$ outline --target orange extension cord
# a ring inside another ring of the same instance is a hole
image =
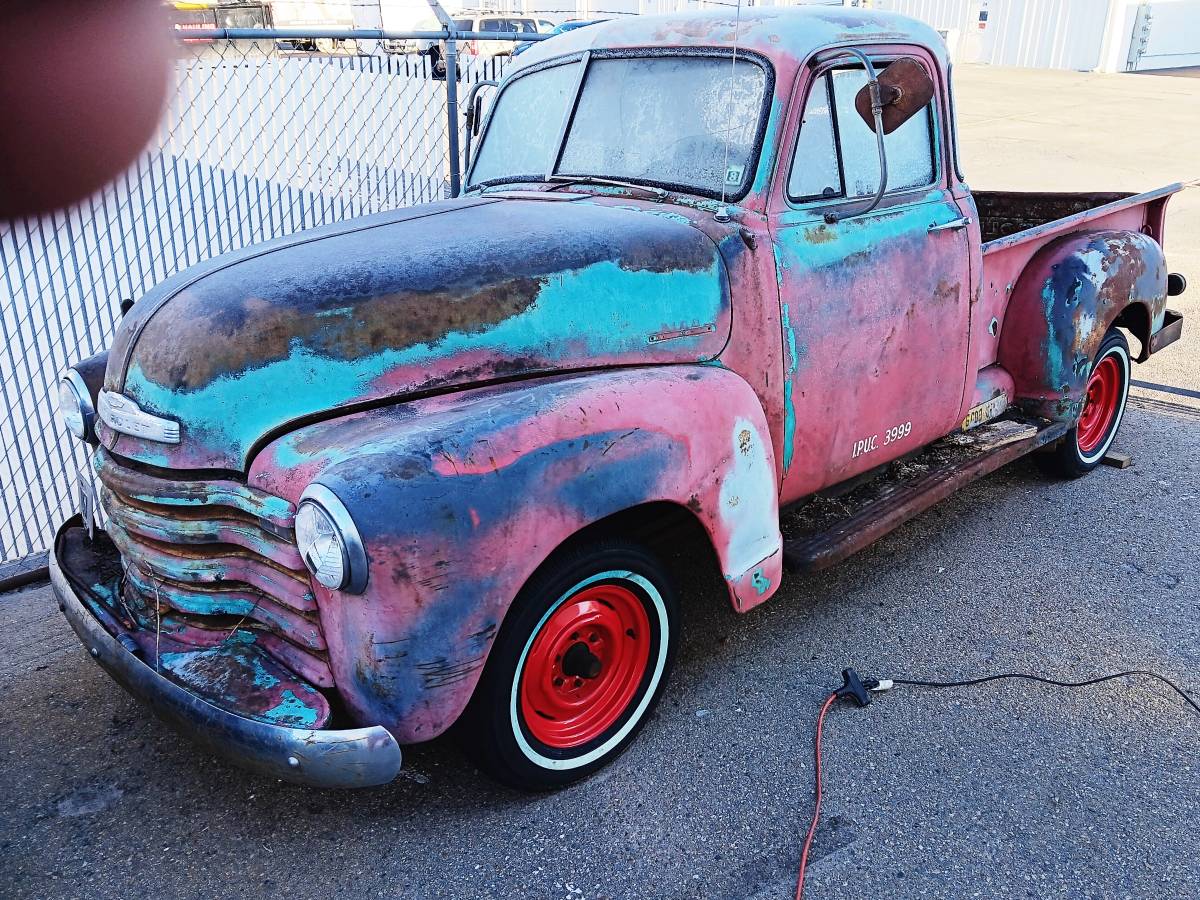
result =
[[[822,801],[821,746],[823,725],[826,714],[840,695],[836,690],[825,701],[817,718],[815,742],[815,793],[816,797],[813,817],[803,847],[799,869],[798,882],[795,896],[797,900],[802,900],[804,891],[805,875],[809,851],[815,835],[819,821]]]
[[[1003,673],[959,681],[938,681],[897,678],[891,680],[867,679],[863,681],[853,669],[845,669],[843,673],[844,685],[833,692],[825,700],[817,718],[815,736],[815,806],[812,819],[804,842],[799,868],[795,900],[802,900],[809,852],[819,823],[822,801],[822,735],[825,716],[836,700],[842,697],[853,699],[862,707],[870,704],[870,694],[889,690],[895,685],[929,688],[955,688],[975,686],[1006,679],[1016,679],[1064,688],[1079,688],[1092,686],[1115,679],[1136,676],[1154,679],[1169,688],[1200,714],[1200,703],[1172,681],[1159,673],[1143,670],[1124,671],[1079,681],[1065,681],[1027,673]]]

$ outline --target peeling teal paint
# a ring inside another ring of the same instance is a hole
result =
[[[332,409],[380,392],[373,384],[401,368],[451,362],[457,355],[488,354],[517,358],[532,355],[531,366],[539,367],[538,357],[551,366],[560,358],[633,358],[647,350],[647,336],[664,328],[681,328],[698,321],[727,321],[728,293],[723,267],[716,256],[708,268],[662,272],[624,268],[608,261],[548,276],[535,301],[526,310],[484,330],[451,332],[435,343],[412,345],[362,358],[343,359],[322,355],[296,341],[288,358],[217,378],[195,391],[176,391],[151,381],[135,361],[128,371],[125,393],[149,411],[179,419],[187,441],[231,448],[242,457],[260,436],[285,422],[318,410]],[[713,344],[706,334],[673,342],[671,350],[695,347],[694,361],[703,361],[713,355],[703,349]]]
[[[762,595],[766,593],[769,588],[771,583],[765,574],[763,569],[760,567],[753,572],[751,582],[758,595]]]
[[[799,361],[794,330],[791,321],[788,303],[782,305],[782,321],[789,355],[787,373],[784,385],[784,406],[785,414],[784,433],[783,466],[785,474],[789,469],[793,458],[796,424],[795,410],[793,401],[794,377],[798,367]]]
[[[279,704],[261,714],[263,718],[275,724],[291,727],[312,727],[318,723],[318,711],[308,706],[302,701],[290,690],[283,691],[281,700]]]

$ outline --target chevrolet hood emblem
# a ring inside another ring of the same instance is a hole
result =
[[[180,426],[178,422],[144,412],[135,401],[115,392],[100,391],[97,411],[100,419],[115,431],[132,436],[166,444],[178,444],[180,440]]]

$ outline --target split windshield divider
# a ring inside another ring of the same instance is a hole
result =
[[[555,147],[555,151],[545,176],[547,182],[553,181],[565,146],[565,142],[578,105],[585,76],[591,57],[591,50],[584,50],[578,62],[578,73],[573,86],[571,101],[565,112]]]

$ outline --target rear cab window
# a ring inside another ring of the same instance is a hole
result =
[[[867,82],[866,73],[859,64],[845,64],[825,71],[813,82],[807,98],[787,184],[787,196],[793,203],[803,203],[832,199],[852,199],[872,196],[879,186],[879,167],[875,133],[859,116],[854,105],[855,95]],[[888,165],[887,194],[933,185],[938,177],[935,106],[932,102],[884,139]],[[874,62],[881,73],[887,62]]]

